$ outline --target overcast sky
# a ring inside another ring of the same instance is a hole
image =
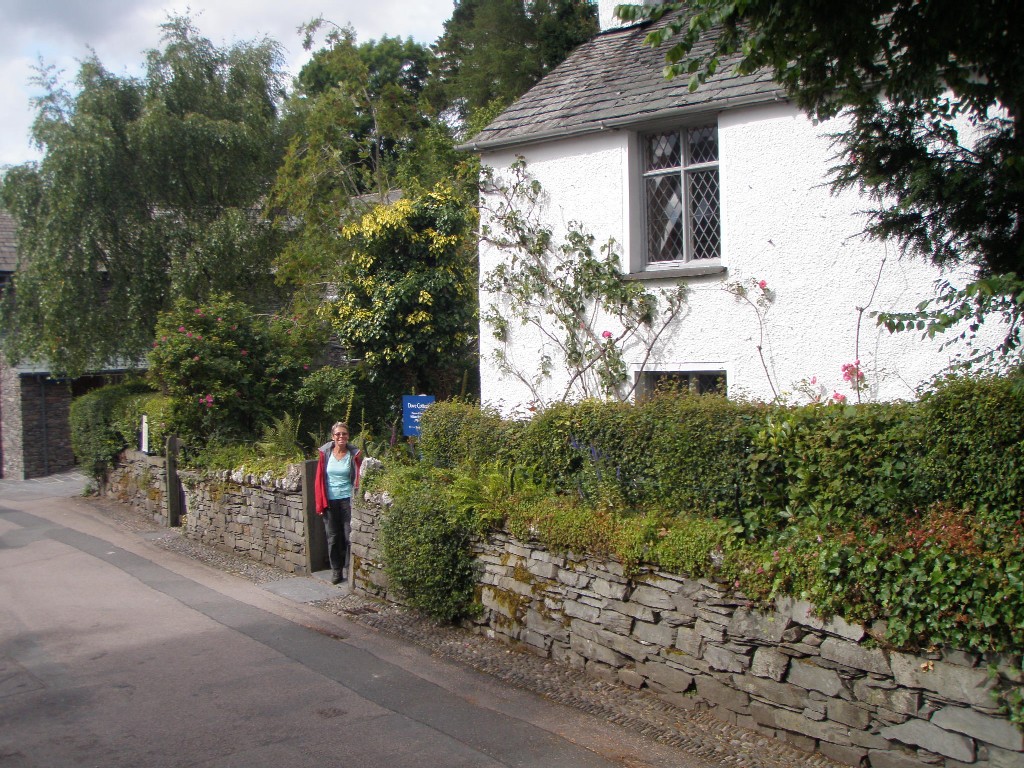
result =
[[[116,74],[139,74],[145,51],[159,44],[159,25],[171,13],[183,13],[189,9],[201,33],[218,45],[270,36],[282,45],[292,75],[308,59],[295,28],[319,15],[340,25],[351,23],[361,42],[387,35],[413,38],[424,44],[434,43],[453,10],[453,0],[337,0],[329,4],[319,0],[193,0],[184,3],[173,0],[0,0],[0,167],[39,158],[27,135],[34,115],[29,101],[35,92],[29,82],[38,59],[64,70],[65,79],[74,80],[80,62],[92,48],[106,68]]]

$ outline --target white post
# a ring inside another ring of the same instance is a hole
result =
[[[142,415],[140,435],[140,451],[147,454],[149,453],[149,434],[148,419],[147,415]]]

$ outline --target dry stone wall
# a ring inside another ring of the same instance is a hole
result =
[[[747,600],[717,584],[648,569],[628,579],[619,563],[553,553],[500,532],[476,543],[479,595],[485,611],[473,628],[495,638],[521,644],[537,653],[633,688],[647,688],[676,706],[710,708],[723,720],[769,733],[807,751],[818,751],[844,764],[869,768],[919,768],[926,766],[996,768],[1024,768],[1024,734],[996,709],[991,694],[995,683],[987,668],[994,663],[1004,678],[1024,683],[1009,661],[953,651],[914,655],[886,650],[877,643],[885,627],[852,625],[838,618],[824,621],[816,617],[810,604],[789,598],[777,601],[773,611],[757,611]],[[358,503],[354,505],[352,542],[354,587],[391,599],[378,545],[379,503]]]
[[[166,494],[166,460],[160,456],[151,456],[138,451],[128,450],[120,455],[113,469],[109,472],[104,480],[101,491],[106,496],[130,505],[155,521],[165,526],[169,524]]]
[[[185,492],[185,506],[183,524],[185,535],[206,544],[277,567],[289,573],[307,574],[306,529],[299,465],[294,465],[284,480],[226,471],[212,476],[183,471],[179,473]]]

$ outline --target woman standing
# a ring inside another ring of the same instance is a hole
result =
[[[337,584],[344,580],[351,526],[351,497],[358,488],[360,472],[363,456],[359,449],[349,443],[349,430],[347,424],[339,422],[331,426],[332,440],[320,447],[315,484],[316,512],[324,517],[329,559],[332,572],[332,584]]]

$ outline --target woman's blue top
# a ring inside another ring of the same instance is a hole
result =
[[[352,497],[352,456],[350,451],[341,459],[336,459],[332,449],[329,453],[326,470],[327,480],[327,496],[329,500],[346,499]]]

